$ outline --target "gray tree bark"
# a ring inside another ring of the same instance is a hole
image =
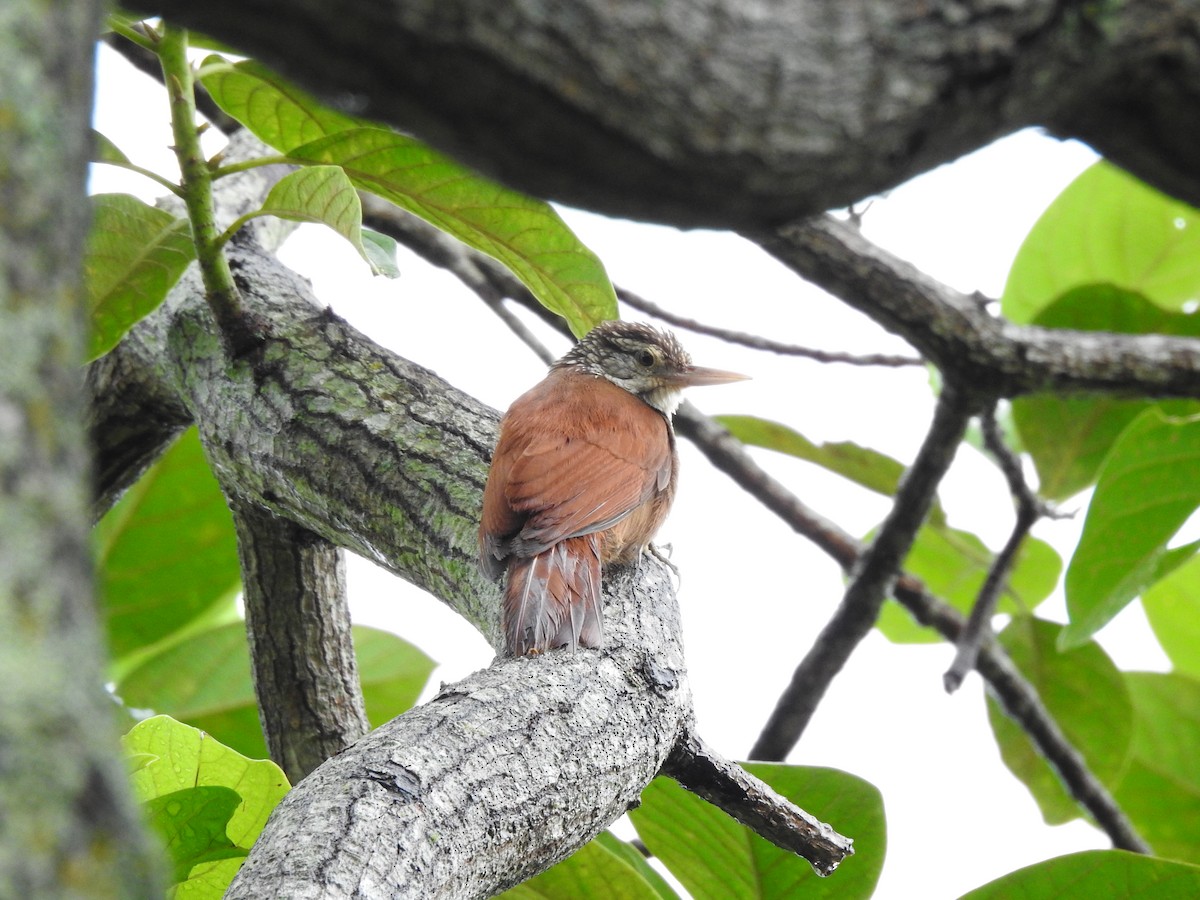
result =
[[[334,6],[316,0],[214,0],[208,3],[158,0],[153,9],[249,52],[325,98],[418,135],[462,160],[530,193],[617,215],[687,226],[760,227],[850,204],[1026,126],[1041,126],[1062,137],[1078,137],[1149,183],[1200,206],[1200,152],[1192,123],[1200,119],[1200,10],[1194,0],[983,0],[898,3],[887,0],[616,0],[585,0],[568,4],[419,0],[388,4],[356,0]]]
[[[80,367],[84,344],[81,262],[88,207],[83,201],[91,94],[91,48],[99,15],[98,3],[66,2],[17,2],[0,5],[0,111],[0,365],[0,684],[0,897],[161,897],[152,856],[117,755],[112,701],[105,696],[102,645],[96,620],[87,524],[91,495]]]
[[[370,730],[359,680],[346,593],[344,556],[337,547],[290,521],[247,503],[233,504],[242,576],[248,641],[260,721],[270,754],[294,785],[324,761],[347,747]]]

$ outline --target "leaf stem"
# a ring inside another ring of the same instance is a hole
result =
[[[212,189],[212,170],[201,149],[200,130],[196,124],[193,71],[187,57],[187,31],[165,24],[158,52],[170,100],[174,150],[180,166],[182,194],[191,224],[193,237],[208,304],[229,347],[235,354],[249,344],[249,337],[244,308],[227,261],[221,250],[222,241],[217,229]]]
[[[234,234],[246,224],[255,218],[268,215],[266,211],[259,209],[244,214],[240,216],[232,223],[216,238],[215,243],[216,248],[221,249],[232,238]]]
[[[215,180],[230,175],[260,167],[272,165],[311,165],[311,161],[303,160],[295,160],[285,155],[264,156],[238,162],[219,167],[211,171],[211,178]]]
[[[118,15],[108,15],[106,25],[108,29],[144,49],[154,53],[158,52],[157,44],[152,33],[148,34],[129,24]]]
[[[122,161],[102,159],[93,161],[97,163],[121,168],[139,174],[152,180],[170,192],[182,198],[183,192],[180,186],[155,172],[128,161]]]

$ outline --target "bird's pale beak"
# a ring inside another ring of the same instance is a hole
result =
[[[671,380],[680,387],[715,385],[750,379],[748,375],[717,369],[693,366],[689,366],[673,376]]]

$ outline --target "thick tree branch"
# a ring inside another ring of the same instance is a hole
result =
[[[1193,397],[1200,393],[1200,340],[1159,335],[1134,335],[1019,326],[988,314],[977,301],[942,284],[869,242],[852,226],[826,215],[771,231],[748,235],[790,268],[908,341],[951,379],[994,397],[1008,397],[1040,390],[1106,391],[1132,395]]]
[[[422,137],[466,162],[530,193],[614,214],[689,226],[742,227],[774,224],[852,203],[1026,126],[1043,125],[1062,136],[1079,136],[1134,173],[1181,198],[1200,201],[1197,151],[1187,124],[1200,117],[1200,59],[1195,5],[1174,0],[1127,0],[1096,5],[1083,0],[906,4],[853,0],[832,6],[822,0],[774,0],[748,8],[734,0],[581,2],[570,5],[508,4],[478,6],[457,0],[419,0],[394,5],[355,0],[333,7],[318,0],[214,0],[208,3],[159,0],[150,9],[245,50],[326,97]]]
[[[505,659],[443,690],[437,698],[376,730],[350,750],[325,763],[286,797],[227,895],[231,898],[312,895],[313,885],[321,885],[320,897],[486,897],[515,884],[565,856],[632,805],[674,747],[690,716],[690,697],[679,640],[678,610],[663,569],[648,561],[640,571],[625,569],[610,579],[605,612],[609,649]]]
[[[853,849],[852,842],[833,832],[825,825],[776,795],[769,787],[737,765],[721,757],[696,735],[688,732],[681,739],[664,766],[663,773],[675,779],[685,788],[723,809],[741,823],[781,847],[806,858],[820,875],[828,875]]]
[[[932,504],[938,486],[951,463],[974,409],[973,401],[948,383],[941,393],[930,429],[914,462],[900,482],[891,509],[869,547],[856,559],[844,598],[798,667],[750,753],[752,759],[783,760],[795,745],[832,680],[839,673],[854,650],[874,626],[892,584]]]
[[[345,569],[342,551],[287,519],[275,516],[244,502],[233,503],[243,581],[247,632],[253,678],[263,732],[271,755],[294,785],[333,754],[340,752],[369,731],[353,644],[345,587]]]

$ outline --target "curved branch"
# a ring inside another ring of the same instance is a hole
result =
[[[966,676],[975,666],[981,644],[991,636],[991,620],[1020,550],[1033,526],[1041,516],[1053,514],[1051,508],[1037,496],[1026,481],[1018,458],[1004,442],[993,406],[979,417],[985,445],[996,459],[1007,481],[1017,509],[1017,515],[1009,538],[992,563],[957,644],[955,657],[943,680],[947,693],[953,693],[960,687]]]
[[[1200,116],[1200,70],[1196,8],[1169,0],[1119,0],[1098,6],[1081,0],[913,5],[864,0],[775,0],[748,7],[736,0],[588,1],[569,4],[470,4],[457,0],[420,0],[391,4],[349,0],[335,8],[318,0],[213,0],[207,3],[159,0],[153,10],[223,40],[269,63],[311,90],[412,133],[527,192],[613,214],[690,226],[737,227],[769,225],[853,203],[1028,125],[1045,125],[1061,136],[1079,136],[1149,182],[1192,202],[1200,200],[1200,171],[1188,124]]]
[[[1140,395],[1194,397],[1200,394],[1200,340],[1159,335],[1133,335],[1020,326],[990,315],[975,299],[951,289],[868,241],[854,227],[826,215],[771,231],[748,235],[790,268],[909,342],[949,377],[991,397],[1008,397],[1040,390],[1091,390]]]
[[[691,700],[680,643],[677,605],[661,565],[650,563],[615,573],[606,586],[606,650],[503,659],[442,691],[435,699],[377,729],[349,750],[329,760],[285,796],[226,897],[311,896],[312,885],[322,885],[322,897],[487,898],[562,859],[636,803],[642,789],[658,772],[691,717]]]

